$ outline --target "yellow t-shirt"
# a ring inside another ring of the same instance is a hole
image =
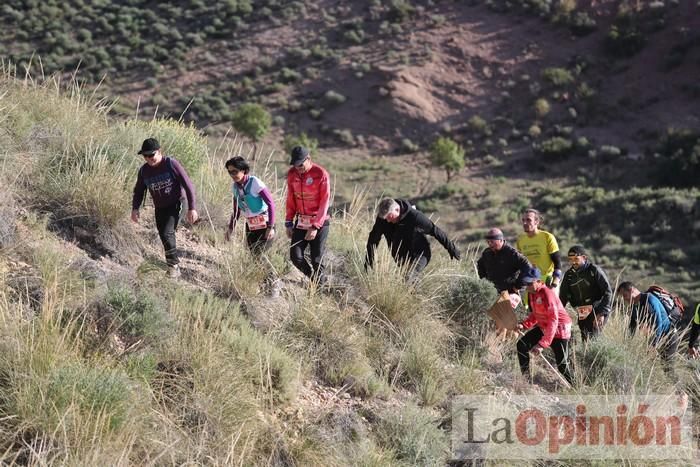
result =
[[[550,233],[545,231],[539,230],[537,234],[531,237],[524,233],[518,237],[516,244],[517,249],[526,256],[529,261],[535,266],[540,269],[543,278],[551,276],[554,270],[554,264],[549,255],[560,250],[555,237]]]

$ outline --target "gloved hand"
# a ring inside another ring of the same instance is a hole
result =
[[[448,251],[449,254],[451,259],[460,260],[461,256],[459,251],[457,247],[453,244],[452,244]]]

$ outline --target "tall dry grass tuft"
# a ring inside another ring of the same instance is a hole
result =
[[[339,309],[335,302],[320,294],[311,294],[297,301],[292,316],[278,339],[302,358],[302,362],[315,375],[328,384],[339,387],[358,395],[369,396],[385,391],[385,383],[378,378],[366,354],[368,342],[361,326],[355,323],[346,310]]]

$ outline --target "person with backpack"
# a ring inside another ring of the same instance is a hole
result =
[[[530,298],[530,313],[517,328],[521,330],[528,330],[518,341],[516,345],[521,371],[529,381],[529,372],[530,354],[539,355],[545,349],[551,347],[554,353],[558,370],[569,384],[573,385],[573,378],[568,361],[569,343],[571,332],[572,321],[555,292],[548,287],[541,279],[541,273],[538,268],[532,267],[519,279],[526,285]]]
[[[460,260],[460,253],[454,242],[450,240],[445,232],[437,226],[424,214],[404,199],[385,198],[381,200],[377,208],[377,217],[369,234],[366,246],[365,268],[373,266],[375,250],[383,236],[389,246],[392,256],[398,264],[410,264],[409,281],[415,279],[431,260],[431,248],[426,235],[433,236],[447,251],[451,259]]]
[[[581,332],[582,339],[585,343],[589,338],[597,336],[602,330],[612,307],[613,290],[605,273],[601,268],[590,261],[587,253],[582,245],[574,245],[569,250],[567,256],[571,266],[564,275],[561,284],[559,295],[561,302],[565,306],[569,303],[576,309],[578,317],[578,326]]]
[[[292,263],[305,275],[310,279],[325,282],[322,260],[329,231],[330,219],[328,212],[330,200],[330,184],[328,172],[321,166],[312,162],[309,149],[301,146],[296,146],[291,151],[290,168],[287,174],[287,191],[285,224],[287,236],[291,239],[290,256]],[[310,247],[311,265],[305,259],[304,254],[306,247]]]
[[[663,359],[668,361],[675,353],[679,344],[676,331],[666,310],[660,300],[651,292],[641,292],[632,282],[626,281],[618,286],[617,292],[630,307],[630,316],[629,329],[630,335],[634,335],[639,325],[647,326],[653,334],[650,345],[658,349]]]
[[[258,177],[249,174],[250,170],[249,164],[243,157],[237,156],[226,161],[225,168],[232,179],[233,209],[225,236],[225,240],[229,241],[237,222],[241,215],[245,218],[246,241],[249,249],[254,253],[259,253],[265,249],[274,238],[275,204],[269,189]]]
[[[187,205],[186,221],[192,225],[198,220],[199,216],[196,210],[196,197],[194,187],[186,171],[175,158],[163,155],[159,142],[154,138],[149,138],[143,141],[141,150],[137,153],[145,158],[145,164],[139,169],[136,183],[133,190],[131,219],[134,223],[138,223],[140,215],[140,208],[144,200],[146,188],[150,194],[155,208],[155,219],[158,232],[164,248],[169,277],[175,278],[180,276],[179,261],[176,245],[176,233],[183,201],[186,197]]]
[[[492,282],[499,293],[506,291],[510,294],[518,294],[520,289],[525,285],[522,279],[532,266],[524,256],[506,242],[503,232],[497,228],[491,228],[486,234],[485,239],[488,245],[477,262],[477,271],[479,278],[484,278]]]

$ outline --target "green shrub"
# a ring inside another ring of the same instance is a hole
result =
[[[547,81],[556,86],[566,86],[572,84],[574,81],[574,77],[572,73],[564,68],[551,67],[543,70],[542,73],[542,78]]]
[[[431,145],[431,162],[436,166],[445,170],[448,183],[454,173],[459,171],[465,166],[465,150],[456,142],[449,138],[444,137],[440,137]]]
[[[389,409],[382,414],[376,430],[376,435],[380,446],[393,451],[397,460],[409,465],[434,466],[442,466],[447,462],[448,452],[448,438],[437,426],[435,417],[428,411],[409,403],[406,407]]]
[[[272,123],[272,118],[268,111],[264,109],[261,105],[253,103],[246,103],[237,108],[233,115],[232,122],[236,129],[251,139],[256,142],[266,135]]]
[[[105,302],[110,312],[114,327],[122,333],[132,339],[153,339],[163,334],[167,323],[167,318],[162,305],[155,297],[143,292],[136,292],[129,287],[122,285],[111,285],[105,298]]]
[[[343,95],[335,91],[331,90],[329,90],[324,94],[324,98],[327,103],[334,105],[338,105],[343,103],[346,101],[346,97]]]
[[[573,33],[578,36],[584,36],[592,32],[597,28],[597,24],[595,20],[589,16],[587,12],[575,12],[570,18],[568,22],[570,28]]]
[[[542,118],[550,112],[551,108],[549,103],[545,98],[540,98],[536,100],[534,105],[535,113],[538,118]]]
[[[542,141],[541,143],[533,143],[533,149],[536,154],[543,156],[550,159],[557,159],[570,156],[573,153],[574,143],[569,139],[558,136]]]
[[[659,154],[658,167],[655,171],[657,181],[661,184],[672,186],[697,186],[697,181],[700,174],[700,134],[697,130],[669,128],[657,145],[657,153]]]
[[[289,134],[285,135],[283,142],[283,146],[287,154],[290,154],[292,149],[296,146],[303,146],[309,149],[312,154],[316,152],[319,146],[319,143],[317,139],[309,136],[303,132],[298,135],[293,135]]]
[[[638,18],[631,14],[622,14],[616,18],[609,31],[605,39],[605,45],[607,52],[615,56],[622,57],[631,57],[640,51],[646,44],[647,40],[640,27]]]
[[[409,0],[391,0],[390,4],[389,15],[390,20],[394,22],[402,22],[412,17],[416,13],[416,9]]]
[[[492,283],[484,279],[476,278],[472,276],[461,276],[459,280],[453,283],[450,288],[447,295],[445,304],[449,312],[455,320],[468,328],[479,328],[488,318],[485,312],[495,303],[497,296],[496,291]]]
[[[480,134],[486,135],[490,134],[490,130],[487,123],[485,119],[478,115],[473,115],[475,116],[470,117],[468,121],[469,126],[475,133]]]

